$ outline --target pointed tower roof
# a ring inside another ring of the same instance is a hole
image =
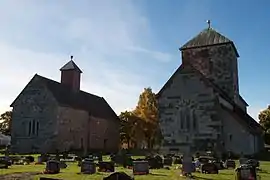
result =
[[[63,66],[60,70],[61,71],[71,70],[75,70],[81,73],[82,73],[82,72],[78,66],[77,66],[73,60],[73,56],[71,56],[71,60]]]
[[[233,41],[232,41],[215,30],[209,26],[207,29],[205,29],[202,31],[196,36],[189,41],[180,48],[180,50],[203,47],[216,45],[225,44],[231,44],[238,58],[239,56],[239,55]]]

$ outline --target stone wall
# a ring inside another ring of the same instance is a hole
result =
[[[237,154],[241,154],[241,152],[242,152],[249,155],[257,152],[260,150],[257,138],[257,135],[252,134],[247,127],[240,123],[241,121],[238,116],[233,115],[231,111],[226,108],[220,108],[219,111],[219,116],[221,120],[222,118],[222,137],[221,137],[227,150],[229,150]]]
[[[162,149],[167,150],[171,148],[175,149],[176,147],[180,148],[180,151],[196,151],[200,149],[206,150],[205,149],[209,142],[213,142],[217,139],[217,135],[220,134],[220,127],[221,123],[217,117],[217,112],[215,108],[216,102],[216,97],[212,87],[207,86],[199,76],[193,72],[185,73],[178,71],[169,86],[167,86],[158,99],[159,116],[159,120],[164,140]]]
[[[68,151],[72,149],[75,150],[82,149],[87,146],[86,139],[86,135],[87,136],[86,132],[88,124],[87,123],[89,117],[87,111],[74,109],[69,107],[58,107],[57,124],[57,137],[58,141],[57,145],[57,149],[62,152],[63,151]]]
[[[57,104],[53,97],[46,87],[39,83],[39,79],[37,75],[30,84],[29,83],[16,100],[13,105],[12,123],[11,146],[11,151],[19,153],[30,153],[35,151],[40,152],[44,151],[48,151],[52,148],[55,135],[55,130],[56,110]]]
[[[190,63],[206,77],[212,80],[216,85],[227,93],[230,98],[235,99],[239,93],[238,76],[237,57],[233,48],[231,44],[224,44],[222,45],[215,45],[206,47],[183,50],[182,53],[183,64]]]
[[[74,150],[86,149],[91,150],[101,150],[105,149],[112,150],[118,149],[119,143],[119,127],[116,121],[108,119],[103,119],[91,116],[90,117],[88,112],[83,110],[79,110],[67,107],[59,107],[58,110],[58,133],[58,149],[61,151],[73,149]]]

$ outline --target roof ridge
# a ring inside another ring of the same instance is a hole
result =
[[[188,41],[180,48],[178,49],[181,50],[181,51],[187,49],[204,47],[209,46],[225,44],[232,44],[234,50],[237,56],[239,57],[239,55],[235,46],[232,40],[231,40],[227,37],[213,28],[211,27],[209,28],[204,29],[201,31],[195,36]]]

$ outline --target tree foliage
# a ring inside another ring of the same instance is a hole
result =
[[[144,88],[144,91],[140,94],[138,103],[134,111],[133,111],[135,115],[142,119],[145,122],[144,127],[144,133],[147,140],[148,148],[153,148],[153,145],[159,142],[160,142],[161,136],[158,120],[158,113],[157,102],[155,93],[153,93],[151,88],[149,86],[148,88]]]
[[[6,135],[10,135],[11,133],[11,125],[12,115],[12,111],[6,111],[6,112],[0,115],[0,132]]]
[[[270,104],[266,109],[260,112],[258,118],[259,118],[259,122],[262,127],[263,127],[264,131],[264,140],[266,144],[270,144]]]
[[[265,133],[270,133],[270,106],[269,104],[268,108],[267,108],[259,113],[259,117],[258,115],[260,125],[264,128]]]
[[[119,116],[121,122],[120,133],[121,142],[123,143],[127,143],[128,144],[128,148],[132,146],[136,146],[137,142],[143,140],[141,134],[141,130],[143,126],[142,123],[143,121],[132,112],[126,111],[125,112],[121,112],[121,113]]]
[[[152,148],[154,144],[160,143],[161,138],[161,134],[158,122],[158,116],[157,103],[155,93],[153,93],[151,88],[144,88],[143,92],[140,94],[138,102],[136,108],[131,112],[127,111],[123,112],[119,115],[121,122],[121,142],[128,142],[129,148],[134,143],[136,147],[136,142],[146,141],[148,148]]]
[[[158,112],[157,107],[157,101],[155,95],[155,93],[153,93],[151,88],[149,86],[148,88],[144,88],[144,91],[140,94],[138,103],[134,111],[134,114],[141,118],[147,122],[150,122],[157,123]]]

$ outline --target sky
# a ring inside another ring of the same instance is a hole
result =
[[[74,61],[83,70],[81,89],[88,92],[104,97],[116,112],[133,109],[137,103],[139,95],[145,87],[150,87],[157,93],[181,63],[179,48],[186,42],[207,27],[206,20],[210,19],[213,28],[234,41],[240,55],[238,60],[239,66],[240,92],[249,105],[248,111],[251,116],[257,120],[259,112],[267,107],[270,102],[269,90],[270,86],[269,76],[270,58],[270,10],[270,1],[265,0],[259,1],[252,0],[248,1],[241,0],[237,1],[232,0],[222,1],[206,0],[202,1],[192,0],[147,0],[60,0],[56,1],[52,0],[0,0],[0,61],[1,65],[0,88],[0,113],[10,109],[9,106],[16,97],[26,85],[35,73],[59,81],[60,77],[60,68],[70,60],[70,55],[74,55]]]

